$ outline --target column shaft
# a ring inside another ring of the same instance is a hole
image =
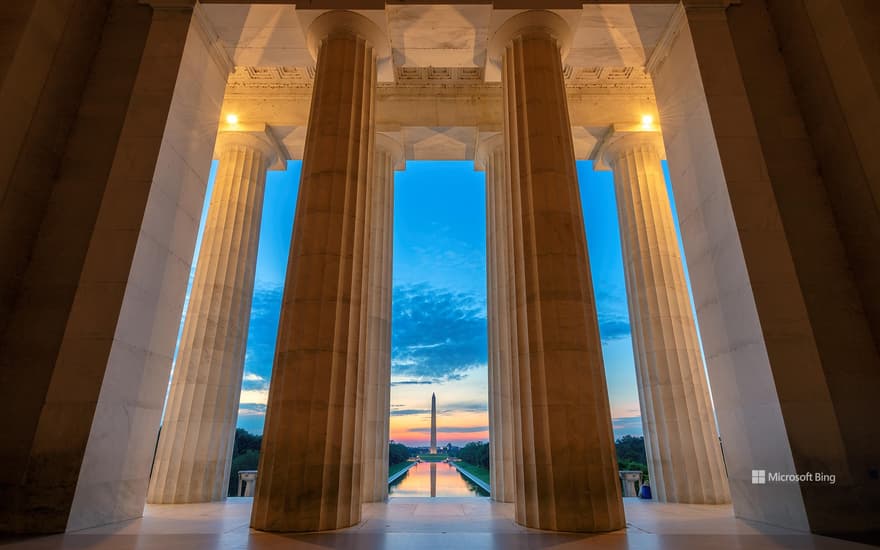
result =
[[[505,129],[509,154],[518,346],[519,358],[514,386],[518,393],[516,444],[516,521],[529,527],[568,531],[608,531],[625,526],[611,426],[610,413],[587,252],[558,41],[548,30],[531,25],[508,41],[503,55],[503,84],[506,110]]]
[[[388,439],[390,376],[390,332],[392,256],[392,229],[394,158],[392,152],[376,147],[373,157],[373,188],[370,200],[371,216],[370,230],[371,236],[369,248],[370,280],[367,306],[366,361],[364,444],[363,502],[383,501],[388,495]]]
[[[226,497],[233,441],[239,401],[253,290],[268,156],[260,150],[244,145],[232,145],[222,152],[209,207],[197,266],[186,315],[148,493],[149,503],[183,503],[221,500]]]
[[[491,496],[494,501],[509,502],[514,501],[513,414],[510,381],[513,355],[508,277],[510,270],[508,263],[509,208],[505,201],[507,186],[503,138],[496,143],[488,144],[482,158],[486,174],[487,232],[487,297],[489,345],[489,409]]]
[[[393,213],[394,195],[393,172],[387,180],[384,216],[383,247],[385,253],[382,265],[382,274],[380,319],[378,335],[379,340],[380,362],[379,393],[381,397],[380,408],[380,428],[382,432],[381,461],[384,479],[382,483],[384,497],[387,497],[388,485],[387,481],[389,460],[390,416],[390,391],[392,340],[392,307],[393,285]]]
[[[730,502],[729,491],[687,286],[658,149],[651,143],[637,141],[630,145],[622,144],[610,152],[609,159],[613,168],[635,361],[651,485],[654,498],[662,502],[672,502],[712,504]]]
[[[75,38],[101,43],[85,66],[90,68],[70,133],[27,133],[35,151],[66,159],[54,169],[52,194],[33,244],[15,308],[0,341],[0,407],[5,418],[16,419],[3,427],[6,443],[0,451],[0,532],[49,533],[80,529],[139,517],[142,513],[189,270],[197,224],[190,224],[191,204],[201,209],[202,178],[209,165],[227,75],[211,63],[189,9],[150,8],[130,2],[116,2],[99,27],[65,18],[57,9],[41,10],[35,35],[65,29],[59,56],[50,56],[60,78],[69,80],[79,65],[71,61],[72,50],[83,51]],[[177,151],[162,140],[164,127],[180,128],[179,138],[189,143],[184,171]],[[30,64],[36,51],[51,53],[40,40],[19,51]],[[80,3],[71,13],[86,18],[100,8],[92,3]],[[0,149],[18,151],[5,127]],[[58,94],[41,84],[40,105]],[[58,88],[65,97],[75,93],[76,85],[68,81]],[[2,257],[0,270],[12,269],[18,262]],[[178,78],[189,81],[190,86],[173,86]]]
[[[353,32],[336,31],[323,38],[320,44],[286,284],[284,293],[251,526],[257,529],[275,531],[308,531],[337,529],[360,521],[364,368],[359,361],[366,208],[373,123],[376,58],[372,46]]]

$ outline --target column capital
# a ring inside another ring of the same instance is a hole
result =
[[[268,125],[264,123],[236,123],[236,124],[223,124],[218,135],[214,151],[214,159],[219,159],[220,155],[230,147],[239,146],[249,147],[261,151],[266,159],[267,169],[282,171],[286,169],[286,161],[290,159],[286,149],[275,136]]]
[[[376,151],[382,151],[391,155],[394,169],[398,171],[406,169],[405,151],[403,145],[396,139],[386,134],[377,132],[375,138],[374,147]]]
[[[559,45],[562,58],[565,58],[571,46],[573,35],[571,28],[563,18],[555,13],[545,10],[530,10],[516,14],[505,21],[492,36],[489,42],[488,51],[489,59],[500,60],[506,46],[513,40],[521,36],[536,34],[548,35],[556,39]]]
[[[478,171],[485,171],[488,166],[488,157],[493,153],[499,149],[503,149],[504,145],[504,135],[500,132],[496,132],[484,137],[480,136],[477,143],[474,160],[474,169]]]
[[[306,39],[308,49],[313,58],[317,60],[318,51],[322,41],[331,35],[342,34],[353,35],[364,39],[373,49],[378,58],[385,58],[392,54],[386,34],[380,29],[378,25],[366,17],[353,11],[343,10],[333,10],[324,13],[316,18],[308,27]]]
[[[661,159],[665,159],[665,149],[660,131],[655,125],[631,124],[614,124],[596,146],[591,158],[594,162],[593,167],[595,171],[608,171],[613,169],[613,163],[616,157],[626,150],[639,146],[650,146],[654,148]]]

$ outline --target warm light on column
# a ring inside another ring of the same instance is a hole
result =
[[[238,124],[239,120],[238,116],[233,113],[231,113],[226,116],[226,122],[233,125]]]
[[[644,128],[651,128],[653,124],[654,119],[652,115],[648,114],[646,114],[641,117],[641,123]]]

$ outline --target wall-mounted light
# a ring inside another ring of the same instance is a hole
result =
[[[644,114],[641,119],[641,123],[643,127],[648,128],[652,126],[653,124],[653,116],[648,114]]]
[[[233,125],[238,124],[239,120],[238,116],[235,114],[228,114],[226,117],[226,122]]]

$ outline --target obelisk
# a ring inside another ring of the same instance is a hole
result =
[[[437,454],[437,442],[436,419],[436,398],[434,393],[432,393],[431,420],[431,431],[430,450],[430,454]]]

